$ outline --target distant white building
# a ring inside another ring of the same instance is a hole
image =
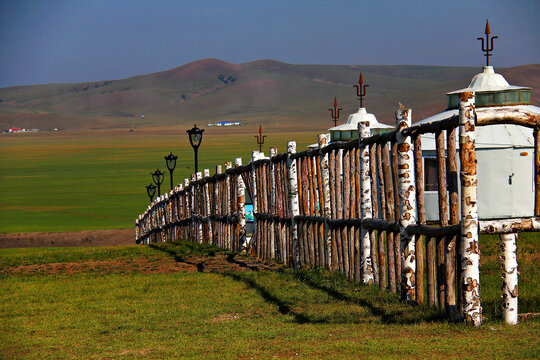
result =
[[[378,134],[389,131],[393,131],[394,127],[386,124],[379,123],[375,116],[371,113],[367,113],[366,108],[361,107],[356,113],[350,114],[345,124],[333,127],[329,129],[332,142],[337,141],[349,141],[354,139],[358,139],[358,124],[361,122],[369,122],[372,135]]]

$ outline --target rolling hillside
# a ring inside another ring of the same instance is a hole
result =
[[[369,86],[365,106],[383,122],[391,123],[398,100],[414,109],[413,122],[446,108],[446,92],[465,87],[473,76],[482,69],[473,67],[321,65],[294,65],[271,60],[261,60],[237,65],[214,59],[206,59],[197,61],[166,71],[124,79],[75,84],[55,84],[0,88],[0,129],[11,127],[59,128],[63,129],[187,125],[227,120],[236,120],[248,125],[263,123],[268,127],[302,126],[325,129],[331,125],[328,109],[336,95],[343,110],[341,121],[358,106],[353,87],[361,70]],[[532,93],[533,103],[539,105],[540,64],[497,70],[512,84],[536,88]]]

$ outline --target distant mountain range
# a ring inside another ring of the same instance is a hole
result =
[[[353,87],[362,71],[365,83],[369,85],[364,103],[368,111],[375,114],[380,122],[393,123],[393,115],[399,101],[413,110],[413,123],[446,108],[446,92],[466,87],[473,76],[481,71],[481,67],[395,66],[355,65],[296,65],[270,60],[262,60],[236,65],[216,59],[203,59],[166,71],[123,79],[74,84],[53,84],[0,88],[0,130],[10,127],[70,129],[183,125],[203,124],[220,121],[239,121],[245,124],[266,124],[266,127],[325,129],[332,125],[329,111],[335,95],[342,110],[340,122],[345,122],[348,113],[356,111],[358,104]],[[540,63],[497,70],[513,85],[533,87],[532,100],[535,105],[540,105]]]

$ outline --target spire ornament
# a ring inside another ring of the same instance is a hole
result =
[[[493,40],[499,37],[497,36],[492,36],[491,39],[491,43],[490,40],[490,33],[491,33],[489,24],[489,20],[487,20],[486,23],[485,32],[486,38],[485,40],[482,36],[476,39],[481,40],[482,44],[482,51],[485,52],[484,56],[486,56],[486,66],[489,66],[489,57],[493,55],[489,53],[492,51],[494,47]]]
[[[359,85],[354,85],[352,86],[356,88],[357,96],[359,98],[360,104],[360,108],[363,108],[363,97],[367,96],[366,95],[366,89],[364,89],[370,85],[363,85],[363,77],[361,72],[359,78],[358,84],[359,82]]]
[[[340,115],[340,110],[341,112],[342,108],[337,108],[338,104],[337,102],[337,98],[335,96],[334,101],[334,109],[329,108],[328,110],[331,112],[331,116],[334,122],[334,126],[337,126],[337,119],[339,119]]]
[[[266,135],[262,135],[262,125],[260,125],[259,131],[259,135],[255,135],[254,137],[256,137],[257,141],[258,146],[259,144],[259,152],[262,152],[262,146],[264,143],[266,137],[267,137]]]

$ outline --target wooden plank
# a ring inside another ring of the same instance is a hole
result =
[[[416,175],[416,193],[417,203],[418,223],[423,226],[426,222],[424,199],[424,180],[422,159],[421,138],[422,137],[418,136],[413,139],[414,147],[414,159]],[[416,294],[416,301],[420,304],[424,304],[424,237],[420,235],[416,237],[416,285],[417,289]]]
[[[386,202],[386,209],[387,219],[390,221],[395,221],[393,182],[392,172],[390,166],[389,167],[390,161],[389,150],[387,144],[383,144],[381,148],[382,152],[382,162],[387,165],[383,168],[384,186]],[[387,232],[388,265],[388,274],[389,290],[395,293],[397,292],[396,279],[399,275],[396,268],[395,261],[394,232]]]
[[[535,176],[534,174],[535,184],[535,205],[534,212],[535,216],[540,216],[540,129],[537,125],[533,132],[534,136],[534,170]]]
[[[376,169],[375,152],[376,144],[372,144],[368,146],[369,150],[370,178],[371,191],[372,213],[372,218],[378,218],[378,212],[377,189]],[[370,231],[371,251],[372,265],[373,267],[374,283],[378,285],[380,281],[379,276],[380,271],[378,257],[379,259],[378,244],[377,239],[375,231]]]
[[[343,219],[349,218],[350,212],[350,200],[351,184],[350,179],[351,175],[350,170],[350,150],[343,150],[343,193],[342,216]],[[346,227],[341,228],[342,239],[344,266],[344,271],[348,278],[352,279],[350,259],[349,234]]]
[[[391,147],[392,160],[391,158],[393,184],[394,206],[393,210],[396,221],[397,222],[400,217],[399,197],[398,186],[398,164],[397,143],[393,140]],[[400,233],[398,232],[394,234],[394,251],[395,261],[396,281],[400,282],[402,271],[401,253],[400,244],[401,244],[400,237]]]
[[[448,202],[446,176],[446,165],[445,148],[444,133],[441,131],[436,133],[436,146],[437,164],[438,186],[439,225],[444,226],[448,226]],[[446,271],[445,258],[446,238],[442,237],[437,238],[437,282],[439,305],[442,308],[447,309],[445,289],[446,289]]]
[[[456,145],[456,127],[446,132],[447,136],[448,184],[449,197],[450,225],[457,225],[459,222],[459,215],[458,208],[459,202],[458,185],[457,168]],[[458,314],[458,309],[461,305],[456,302],[456,265],[457,261],[456,254],[456,243],[457,235],[452,236],[447,236],[445,264],[446,262],[446,298],[447,310],[450,316],[454,319]]]

